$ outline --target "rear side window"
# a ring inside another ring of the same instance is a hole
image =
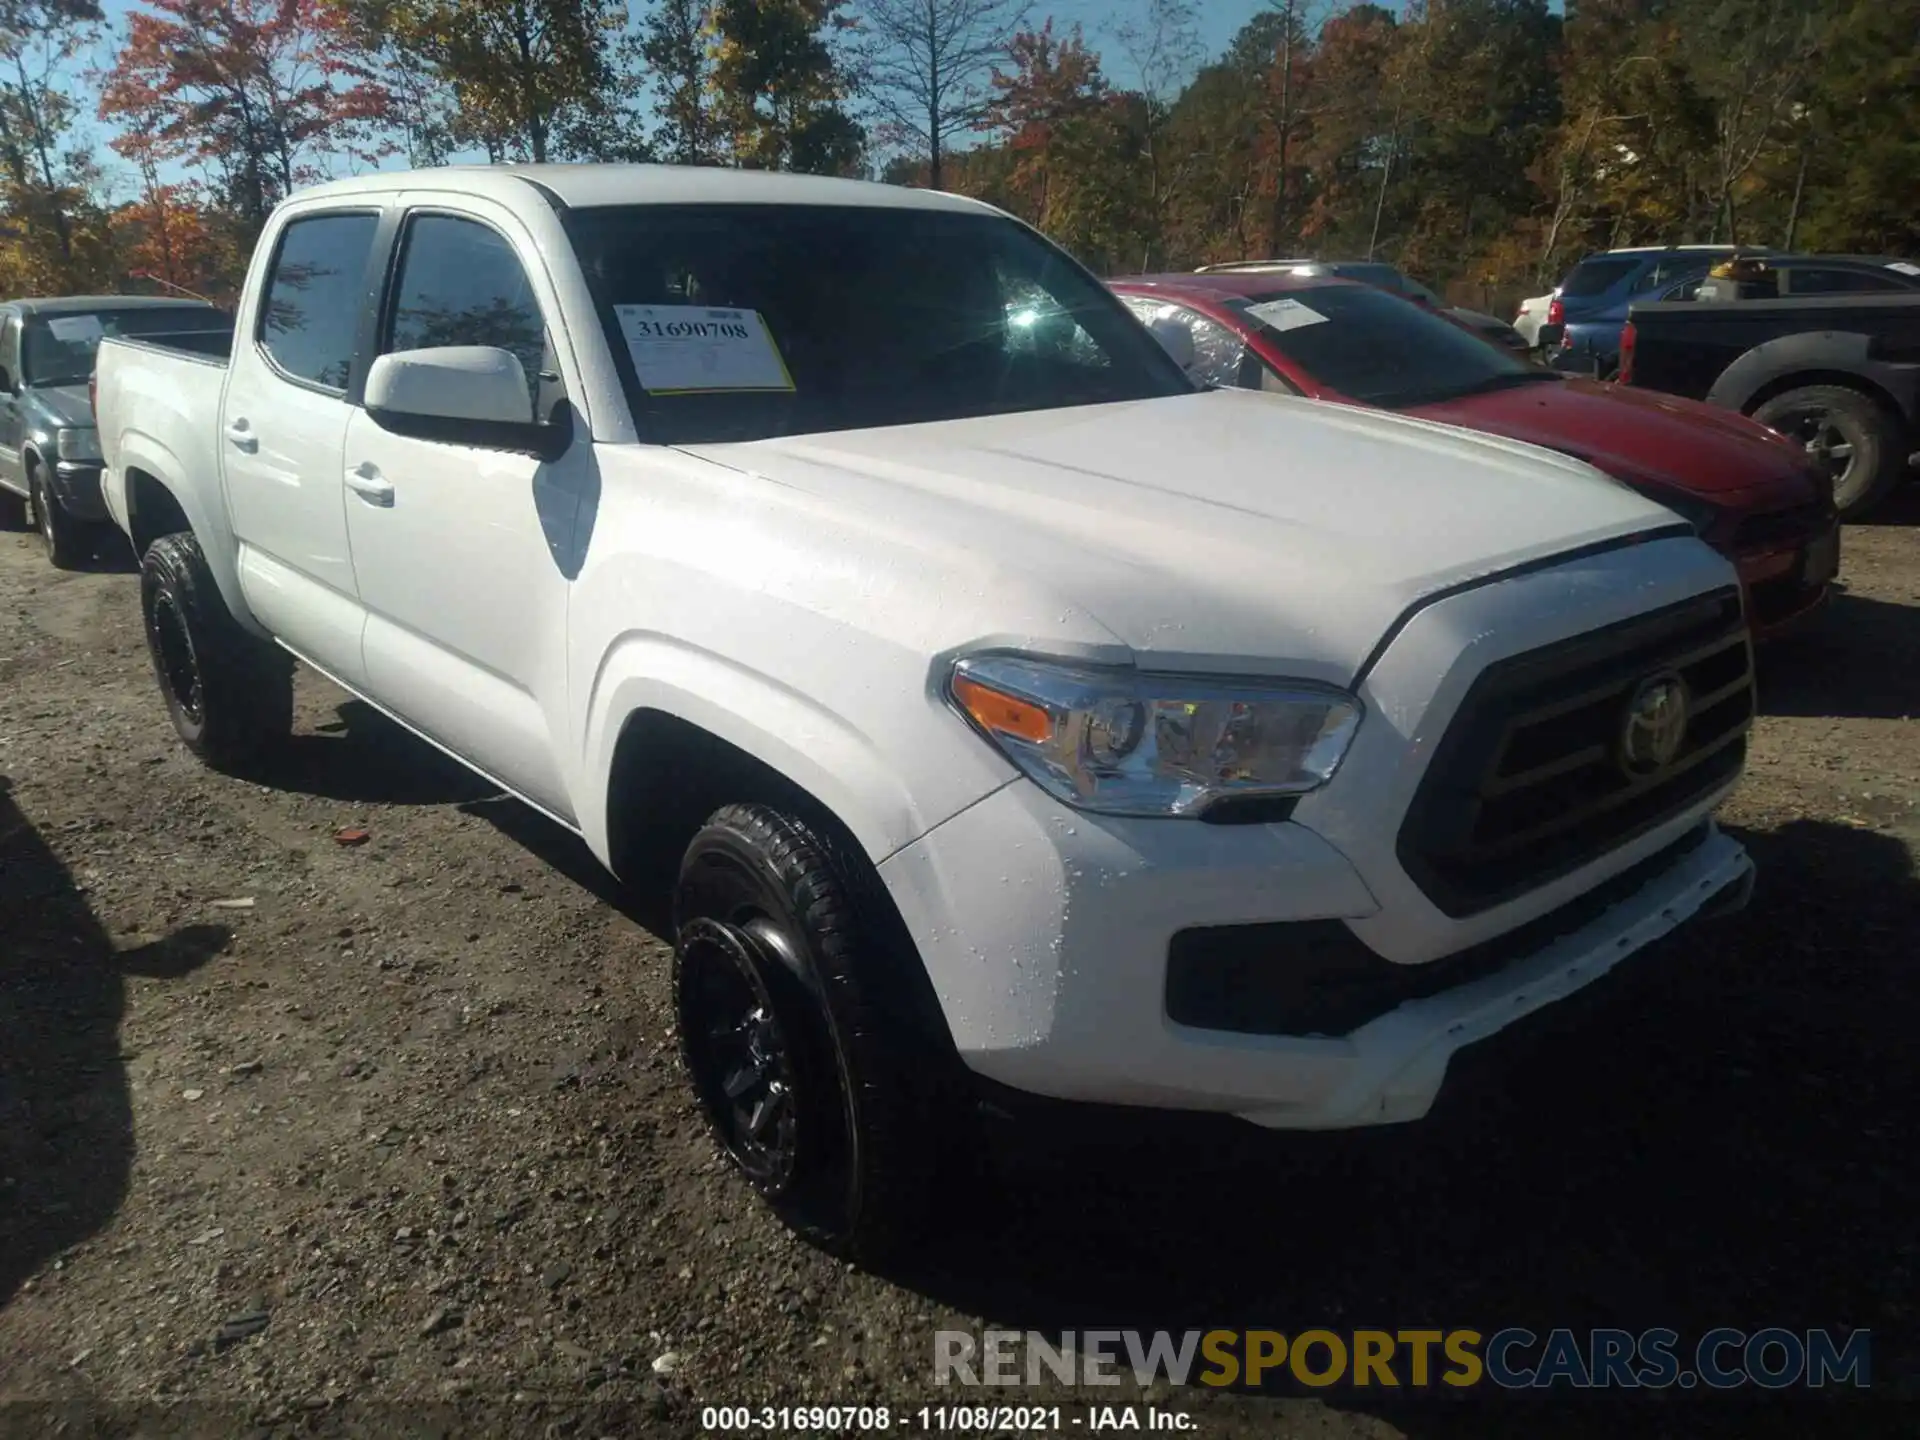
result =
[[[1563,282],[1560,288],[1560,297],[1577,299],[1598,295],[1610,289],[1638,268],[1643,262],[1637,258],[1596,258],[1580,262]]]
[[[358,213],[321,215],[292,221],[281,234],[263,308],[259,341],[276,366],[289,377],[324,389],[342,392],[347,388],[369,259],[377,225],[377,216]]]
[[[1904,291],[1907,287],[1892,279],[1869,271],[1835,268],[1794,268],[1785,270],[1789,294],[1797,295]]]
[[[556,395],[545,405],[539,392],[541,371],[552,371],[542,315],[529,278],[511,244],[501,234],[478,222],[444,215],[422,214],[410,220],[385,348],[386,353],[450,346],[486,346],[507,350],[520,360],[537,413],[547,414]]]

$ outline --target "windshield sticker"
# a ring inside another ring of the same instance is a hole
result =
[[[1326,322],[1329,318],[1294,299],[1279,299],[1249,306],[1246,313],[1272,328],[1282,332]]]
[[[82,343],[99,340],[103,334],[103,327],[99,316],[90,314],[48,317],[47,325],[54,338],[64,343]]]
[[[1892,262],[1886,267],[1895,271],[1914,276],[1920,276],[1920,267],[1908,262]]]
[[[751,391],[791,392],[796,387],[758,311],[679,305],[617,305],[614,310],[641,386],[651,394]]]

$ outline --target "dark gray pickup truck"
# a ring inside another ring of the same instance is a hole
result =
[[[1696,300],[1633,305],[1622,337],[1621,382],[1717,404],[1744,413],[1803,444],[1833,482],[1835,502],[1845,518],[1859,518],[1903,477],[1920,442],[1920,294],[1856,294],[1795,298],[1748,298],[1738,282],[1717,286],[1704,283]]]
[[[0,528],[18,528],[31,518],[43,537],[52,564],[68,569],[85,559],[108,518],[100,492],[101,454],[87,388],[101,337],[217,334],[231,329],[231,316],[203,301],[152,297],[81,296],[0,302]]]

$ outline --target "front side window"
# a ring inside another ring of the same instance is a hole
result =
[[[203,332],[217,333],[231,328],[230,316],[209,306],[156,306],[31,316],[22,334],[21,383],[33,386],[83,385],[91,375],[100,340],[108,336],[132,337]]]
[[[369,260],[378,218],[368,213],[320,215],[293,220],[283,230],[269,279],[260,324],[259,341],[276,366],[287,376],[327,390],[344,392],[348,385]]]
[[[614,207],[570,210],[566,221],[643,436],[661,444],[703,443],[918,423],[1189,393],[1192,385],[1111,293],[1044,239],[1002,217],[909,208],[723,204]]]
[[[476,221],[424,213],[410,220],[384,348],[385,353],[450,346],[487,346],[506,350],[518,357],[528,381],[530,402],[541,415],[551,410],[551,402],[543,404],[541,375],[553,371],[541,309],[530,281],[512,245],[495,230]]]

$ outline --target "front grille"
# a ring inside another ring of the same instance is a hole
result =
[[[1343,920],[1280,922],[1196,928],[1176,933],[1169,946],[1164,1003],[1169,1020],[1197,1028],[1261,1035],[1342,1036],[1412,1000],[1430,997],[1503,971],[1586,926],[1681,863],[1707,839],[1704,824],[1616,876],[1545,915],[1484,942],[1420,965],[1388,962],[1361,941]]]
[[[1738,551],[1784,548],[1800,545],[1822,534],[1835,522],[1835,508],[1830,498],[1767,513],[1749,515],[1741,520],[1734,535],[1733,546]]]
[[[1497,663],[1475,680],[1425,773],[1398,835],[1397,854],[1404,868],[1438,908],[1454,919],[1477,913],[1564,876],[1655,827],[1739,774],[1754,710],[1751,649],[1738,591],[1728,589]],[[1689,696],[1689,721],[1672,762],[1649,774],[1633,774],[1620,761],[1629,704],[1643,681],[1665,674],[1679,675]]]

